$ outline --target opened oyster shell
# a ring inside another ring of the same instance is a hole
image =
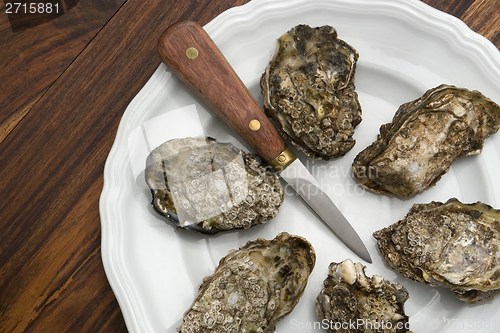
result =
[[[366,276],[365,271],[366,267],[359,263],[354,263],[348,259],[339,264],[334,262],[330,264],[328,276],[324,282],[324,286],[316,300],[316,313],[323,323],[328,322],[328,332],[383,332],[387,333],[396,332],[409,332],[409,319],[404,310],[404,304],[409,297],[408,292],[405,287],[397,283],[388,281],[382,277],[375,275],[370,278]]]
[[[249,154],[238,149],[229,143],[219,143],[214,138],[197,137],[170,140],[153,150],[148,157],[145,175],[146,181],[152,192],[152,204],[155,210],[180,226],[208,233],[239,228],[248,228],[254,225],[266,222],[276,216],[284,198],[284,192],[277,175],[268,171]]]
[[[312,28],[306,25],[298,25],[280,37],[278,48],[260,80],[261,89],[264,99],[264,109],[268,115],[279,123],[281,134],[309,157],[327,159],[343,155],[355,145],[353,137],[354,129],[361,121],[361,108],[354,85],[354,78],[358,54],[355,49],[337,37],[337,32],[333,27],[327,26]]]
[[[221,260],[213,275],[206,277],[201,285],[197,296],[191,307],[185,312],[183,324],[178,328],[178,332],[239,332],[243,333],[274,332],[276,323],[291,312],[304,292],[309,276],[315,265],[315,253],[310,243],[302,237],[282,233],[272,240],[259,239],[249,242],[238,250],[232,250]]]
[[[450,199],[447,203],[433,202],[426,204],[415,204],[405,218],[396,223],[373,234],[377,240],[379,249],[389,267],[393,268],[407,278],[432,286],[444,285],[451,289],[459,299],[472,304],[490,299],[500,292],[500,211],[480,202],[473,204],[464,204],[456,199]]]
[[[498,131],[500,124],[500,107],[495,103],[477,91],[472,91],[448,85],[441,85],[428,91],[420,98],[400,106],[391,123],[382,125],[377,140],[356,156],[353,165],[353,175],[360,183],[372,191],[392,196],[410,197],[434,185],[448,171],[454,159],[480,153],[486,138]]]

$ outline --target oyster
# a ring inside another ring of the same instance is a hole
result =
[[[274,332],[276,323],[291,312],[304,292],[309,276],[315,265],[315,253],[310,243],[302,237],[281,233],[271,241],[260,238],[249,242],[238,250],[232,250],[221,260],[213,275],[206,277],[200,286],[197,297],[190,308],[185,312],[183,324],[178,328],[178,332],[239,332],[243,333]]]
[[[477,91],[473,91],[449,85],[441,85],[428,91],[420,98],[400,106],[391,123],[382,125],[377,140],[357,155],[353,163],[353,175],[360,183],[372,191],[392,196],[410,197],[436,184],[443,174],[447,172],[455,159],[480,153],[486,138],[498,131],[500,124],[500,106]]]
[[[153,150],[148,157],[145,175],[146,181],[152,192],[152,204],[155,210],[181,226],[207,233],[238,228],[248,228],[254,225],[266,222],[276,216],[284,198],[284,192],[277,175],[268,171],[249,154],[238,149],[229,143],[219,143],[214,138],[197,137],[170,140]]]
[[[359,263],[354,263],[348,259],[339,264],[334,262],[330,264],[328,276],[324,282],[324,287],[319,294],[316,300],[316,314],[322,320],[322,324],[328,323],[328,332],[409,332],[409,319],[404,310],[404,304],[409,297],[408,292],[405,287],[395,282],[390,282],[379,276],[375,275],[370,278],[366,276],[365,271],[366,267]]]
[[[450,199],[447,203],[433,202],[426,204],[415,204],[405,218],[387,228],[377,231],[373,235],[377,239],[379,249],[389,267],[393,268],[407,278],[432,286],[444,285],[451,289],[459,299],[472,304],[490,299],[500,292],[500,211],[480,202],[473,204],[464,204],[456,199]]]
[[[361,122],[361,108],[355,89],[354,78],[358,54],[355,49],[337,37],[337,32],[333,27],[327,26],[312,28],[306,25],[298,25],[280,37],[278,48],[260,80],[261,89],[264,99],[264,111],[280,124],[280,133],[295,146],[311,158],[328,159],[346,154],[355,144],[353,137],[355,127]]]

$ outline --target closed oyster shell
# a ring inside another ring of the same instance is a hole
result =
[[[490,299],[500,292],[500,212],[483,203],[467,204],[462,203],[456,199],[450,199],[447,203],[433,202],[426,204],[415,204],[405,218],[387,228],[377,231],[373,235],[377,240],[379,249],[385,260],[387,265],[397,271],[403,276],[430,286],[444,285],[452,290],[458,298],[470,304],[485,301]]]
[[[302,237],[282,233],[272,240],[259,239],[249,242],[238,250],[232,250],[221,260],[213,275],[206,277],[199,288],[198,294],[191,307],[185,312],[183,324],[178,328],[178,332],[239,332],[243,333],[274,332],[276,323],[291,312],[304,292],[309,276],[315,265],[315,252],[310,243]]]
[[[449,85],[441,85],[428,91],[420,98],[400,106],[391,123],[382,125],[377,140],[357,155],[353,163],[353,173],[355,178],[368,189],[391,196],[410,197],[436,184],[443,174],[447,172],[455,159],[480,153],[486,138],[498,131],[500,124],[500,107],[481,93]]]
[[[365,271],[366,267],[359,263],[354,263],[348,259],[340,263],[332,262],[329,267],[328,277],[324,280],[324,287],[319,294],[316,300],[316,313],[323,323],[327,322],[329,326],[328,332],[357,332],[383,332],[387,333],[398,332],[408,332],[409,319],[404,310],[404,304],[409,297],[409,294],[405,287],[395,282],[391,282],[380,276],[375,275],[370,278],[366,276]]]
[[[361,108],[354,85],[354,78],[358,54],[355,49],[337,37],[337,32],[333,27],[327,26],[312,28],[306,25],[298,25],[280,37],[278,48],[261,78],[260,84],[264,100],[264,111],[280,124],[280,133],[296,147],[312,158],[328,159],[346,154],[355,144],[353,137],[355,127],[361,122]]]
[[[180,226],[207,233],[214,233],[218,231],[249,227],[266,222],[276,216],[284,199],[284,192],[277,175],[267,170],[249,154],[228,143],[221,143],[212,138],[196,137],[170,140],[153,150],[148,157],[145,175],[146,181],[152,192],[152,204],[155,210]]]

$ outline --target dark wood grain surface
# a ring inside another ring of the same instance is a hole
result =
[[[246,3],[248,0],[227,0],[219,1],[197,0],[172,1],[168,0],[83,0],[65,14],[46,23],[13,33],[2,1],[0,5],[0,194],[0,236],[0,332],[126,332],[126,327],[117,302],[104,274],[100,252],[100,226],[98,202],[102,188],[104,163],[111,148],[121,116],[129,103],[150,77],[160,62],[154,46],[163,30],[176,21],[189,19],[204,24],[228,8]],[[465,23],[500,47],[500,2],[496,0],[424,0],[430,5],[462,19]]]

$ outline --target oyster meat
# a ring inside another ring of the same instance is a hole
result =
[[[276,216],[284,198],[284,192],[277,175],[267,170],[249,154],[228,143],[221,143],[212,138],[196,137],[170,140],[153,150],[148,157],[145,175],[146,181],[152,192],[152,204],[155,210],[180,226],[208,233],[239,228],[248,228],[254,225],[266,222]]]
[[[456,199],[450,199],[447,203],[433,202],[426,204],[415,204],[405,218],[387,228],[375,232],[374,236],[377,240],[379,249],[385,260],[387,265],[397,271],[403,276],[430,286],[444,285],[452,290],[459,299],[471,304],[491,299],[500,292],[500,212],[483,203],[467,204],[462,203]]]
[[[353,175],[365,187],[375,192],[393,196],[410,197],[434,185],[448,171],[454,159],[480,153],[486,138],[498,131],[500,124],[500,107],[481,93],[449,85],[441,85],[428,91],[420,98],[400,106],[391,123],[382,125],[377,140],[357,155],[353,163]]]
[[[213,275],[206,277],[199,288],[198,294],[190,308],[186,311],[183,317],[183,323],[177,330],[182,333],[193,332],[239,332],[243,333],[274,332],[276,323],[291,312],[304,292],[309,276],[315,265],[315,252],[310,243],[302,237],[282,233],[272,240],[259,239],[249,242],[238,250],[232,250],[221,260]]]
[[[382,277],[375,275],[370,278],[366,276],[365,271],[366,267],[359,263],[354,263],[348,259],[340,263],[330,263],[328,276],[324,282],[324,287],[319,294],[316,300],[316,312],[323,324],[328,324],[328,332],[381,332],[390,333],[409,332],[409,319],[404,310],[404,304],[409,297],[409,294],[405,287],[397,283],[388,281]]]
[[[361,108],[355,88],[354,79],[358,52],[343,40],[338,39],[336,30],[331,25],[313,28],[306,25],[298,25],[280,37],[277,49],[260,80],[261,89],[264,99],[264,109],[268,115],[279,123],[281,135],[311,158],[328,159],[346,154],[355,144],[353,137],[355,127],[361,122]]]

